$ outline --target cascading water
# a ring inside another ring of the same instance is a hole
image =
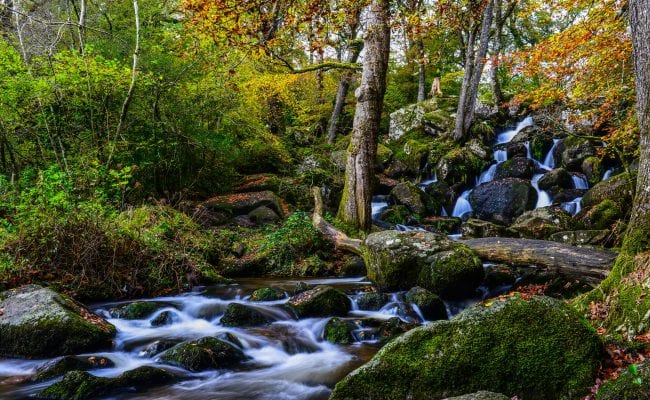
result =
[[[461,217],[465,214],[469,212],[473,211],[470,203],[468,199],[471,193],[471,189],[463,192],[456,202],[452,215],[454,217]]]
[[[497,135],[496,144],[502,144],[510,142],[515,136],[518,133],[522,130],[534,124],[532,117],[528,115],[524,120],[520,121],[514,129],[508,130],[501,133]]]
[[[378,219],[382,211],[386,209],[389,206],[388,201],[390,196],[384,195],[376,195],[372,197],[371,206],[371,216],[373,220]]]
[[[551,196],[545,191],[539,189],[538,182],[542,178],[543,174],[535,174],[531,180],[531,184],[537,192],[538,196],[537,202],[535,208],[546,207],[552,204]]]
[[[560,140],[561,139],[553,139],[553,144],[549,151],[548,152],[544,160],[542,165],[548,168],[549,169],[554,169],[555,167],[554,151],[556,147]]]
[[[572,174],[572,178],[574,187],[576,189],[585,189],[583,190],[589,189],[589,186],[587,178],[583,175],[579,174]]]
[[[581,203],[582,197],[577,197],[577,198],[569,202],[562,203],[561,206],[563,209],[572,215],[574,215],[578,214],[581,210]]]

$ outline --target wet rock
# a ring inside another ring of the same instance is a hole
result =
[[[591,187],[600,182],[600,180],[603,175],[605,171],[601,158],[592,156],[587,158],[582,162],[581,169],[582,172],[586,177]]]
[[[492,301],[473,306],[450,320],[437,321],[415,328],[384,346],[371,361],[351,373],[337,384],[331,400],[363,398],[441,398],[469,393],[479,390],[488,390],[526,399],[547,400],[562,398],[577,398],[586,393],[594,381],[602,352],[600,339],[592,327],[568,305],[553,299],[535,296],[514,296],[504,300]]]
[[[572,176],[563,168],[556,168],[546,173],[542,176],[538,182],[538,187],[542,190],[548,191],[553,194],[558,193],[565,189],[573,189],[573,183]]]
[[[254,326],[263,325],[272,322],[273,320],[263,313],[252,307],[238,303],[230,303],[227,307],[223,316],[220,321],[223,326],[238,327]]]
[[[522,238],[544,239],[556,232],[569,230],[572,228],[573,222],[571,215],[559,206],[551,206],[547,207],[541,207],[534,210],[527,211],[517,218],[514,223],[510,228],[520,234]]]
[[[470,203],[477,218],[507,225],[511,224],[514,219],[528,210],[534,209],[537,202],[537,192],[530,184],[530,182],[521,179],[512,178],[503,179],[481,184],[474,189],[470,196]]]
[[[173,321],[173,314],[169,311],[164,311],[159,314],[153,319],[151,321],[151,326],[156,327],[171,325]]]
[[[397,231],[383,231],[368,235],[364,243],[362,250],[367,269],[369,279],[376,283],[381,290],[406,289],[416,286],[421,286],[443,297],[462,297],[471,293],[480,283],[483,277],[483,269],[480,261],[471,250],[464,245],[451,241],[445,236],[428,232],[414,231],[401,232]]]
[[[534,162],[530,159],[522,157],[517,157],[505,161],[497,165],[494,177],[494,180],[509,178],[531,179],[535,169]]]
[[[50,380],[71,371],[84,371],[102,368],[109,368],[114,366],[114,362],[109,359],[104,357],[94,356],[85,357],[79,356],[64,356],[47,362],[44,364],[38,367],[35,375],[31,380],[38,382]]]
[[[473,177],[478,176],[481,172],[485,163],[482,158],[464,148],[455,148],[443,156],[437,164],[436,169],[438,180],[445,183],[450,186],[457,184],[466,184]]]
[[[366,292],[358,295],[357,300],[357,304],[360,310],[367,310],[376,311],[380,309],[390,301],[390,297],[388,294],[379,292]]]
[[[431,230],[445,234],[451,234],[457,232],[460,228],[462,221],[460,218],[454,217],[447,217],[431,216],[423,219],[420,224]]]
[[[504,148],[495,148],[501,150],[505,148],[507,155],[507,159],[512,159],[518,157],[527,157],[528,151],[524,143],[520,142],[519,143],[515,142],[511,142],[501,146]]]
[[[410,303],[415,304],[419,309],[425,319],[431,321],[443,319],[447,319],[447,313],[445,305],[441,298],[426,289],[419,287],[413,287],[405,295],[405,299]]]
[[[302,281],[296,283],[293,289],[293,295],[297,295],[308,290],[312,290],[315,286],[306,282]]]
[[[126,304],[111,308],[109,312],[112,318],[129,319],[127,320],[143,319],[148,317],[157,310],[162,307],[161,305],[153,302],[140,301]]]
[[[456,200],[458,195],[451,187],[444,182],[439,181],[431,184],[425,189],[425,192],[444,207],[449,210],[453,209]]]
[[[395,317],[381,322],[378,327],[376,332],[377,338],[381,343],[385,343],[406,332],[414,328],[419,325],[416,323],[410,323],[402,321],[400,318]]]
[[[390,194],[391,198],[395,201],[396,204],[406,206],[410,212],[421,215],[422,216],[428,213],[439,214],[441,206],[434,201],[430,196],[425,193],[416,185],[410,182],[403,182],[394,187]]]
[[[485,273],[486,271],[485,283],[487,287],[491,290],[501,287],[505,287],[514,285],[517,279],[515,272],[509,267],[505,265],[493,265],[485,268]]]
[[[337,316],[345,316],[351,310],[351,301],[344,293],[330,286],[321,285],[298,294],[290,298],[287,304],[291,309],[295,311],[299,318]]]
[[[553,195],[553,203],[558,204],[572,201],[577,198],[583,196],[586,190],[582,189],[567,189]]]
[[[596,246],[603,245],[608,241],[611,234],[611,230],[579,230],[577,231],[564,231],[555,233],[550,236],[549,239],[557,242],[564,243],[576,246],[587,245],[594,245]]]
[[[37,285],[29,285],[0,293],[0,357],[48,357],[89,352],[109,347],[116,332],[115,327],[107,322],[67,296]]]
[[[234,366],[246,360],[247,356],[239,349],[231,344],[213,337],[204,337],[204,338],[182,343],[168,350],[160,356],[161,361],[187,369],[193,372],[203,371],[208,369],[227,368]]]
[[[143,366],[134,370],[128,371],[116,378],[111,378],[97,377],[83,371],[76,371],[68,372],[62,380],[50,386],[39,393],[36,398],[40,399],[59,400],[75,400],[94,399],[125,391],[141,391],[145,389],[175,382],[177,377],[164,369],[147,366]]]
[[[270,224],[278,222],[281,219],[277,213],[270,208],[266,206],[259,206],[247,214],[253,222],[257,224]]]
[[[250,301],[270,301],[281,300],[285,298],[285,291],[275,288],[270,288],[260,288],[256,290],[251,294]]]
[[[388,193],[400,182],[398,180],[391,178],[383,174],[376,175],[377,181],[377,193],[383,194]]]
[[[243,349],[243,345],[237,336],[229,332],[224,332],[217,334],[215,337],[220,340],[224,341],[240,349]]]
[[[471,238],[494,237],[509,237],[518,236],[516,233],[510,230],[505,226],[487,221],[471,218],[461,224],[461,229],[462,237],[467,239]]]
[[[572,136],[559,141],[554,150],[554,157],[557,165],[563,166],[570,171],[580,171],[583,162],[586,158],[597,155],[596,147],[587,139],[576,136]]]
[[[527,142],[532,157],[538,160],[542,160],[551,148],[553,144],[552,133],[542,131],[538,126],[530,126],[523,129],[515,135],[511,141],[511,143],[525,144]],[[524,152],[524,157],[527,155]]]
[[[366,272],[365,264],[362,258],[358,256],[354,255],[352,256],[348,256],[344,259],[339,276],[348,277],[353,277],[364,276]]]
[[[283,216],[280,198],[272,192],[268,190],[257,192],[249,192],[215,196],[207,200],[201,204],[205,208],[213,210],[223,210],[232,212],[235,215],[244,215],[262,206],[268,207],[281,216]]]
[[[603,200],[602,202],[594,206],[584,209],[578,213],[575,217],[581,226],[589,230],[610,229],[617,221],[623,217],[623,211],[617,202],[610,200]]]
[[[151,358],[179,344],[182,340],[174,339],[161,339],[153,342],[143,349],[139,354],[141,356]]]
[[[409,168],[405,163],[397,159],[393,159],[390,163],[388,167],[384,171],[384,175],[389,178],[394,179],[398,179],[403,178],[407,176],[413,172]]]
[[[349,344],[355,341],[353,334],[353,331],[357,328],[352,322],[335,317],[328,321],[325,327],[324,332],[324,338],[328,341],[332,343],[341,344]]]
[[[631,205],[634,197],[636,182],[636,173],[623,173],[612,177],[597,184],[586,192],[582,199],[582,205],[584,209],[598,204],[605,200],[611,200],[623,205]]]
[[[445,399],[447,400],[510,400],[511,398],[501,394],[492,392],[484,391],[480,391],[478,392],[450,398]]]

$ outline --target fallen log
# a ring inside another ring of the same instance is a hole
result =
[[[608,275],[617,256],[616,252],[584,247],[577,247],[556,242],[540,240],[493,237],[464,240],[459,241],[472,249],[484,261],[504,263],[515,265],[533,265],[545,268],[568,276],[577,278],[590,283],[598,283]]]
[[[314,199],[314,211],[312,215],[312,224],[318,231],[328,239],[333,242],[336,247],[342,249],[346,250],[358,255],[361,255],[361,246],[363,242],[362,240],[351,238],[324,219],[322,215],[323,209],[323,203],[321,193],[319,187],[313,187],[312,192]]]

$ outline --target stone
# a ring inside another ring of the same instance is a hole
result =
[[[440,160],[436,166],[436,173],[439,181],[445,183],[450,186],[457,184],[465,184],[470,181],[473,177],[478,176],[481,172],[485,163],[483,159],[465,148],[455,148],[444,155]]]
[[[161,305],[153,302],[139,301],[130,303],[111,308],[109,312],[112,318],[129,319],[127,320],[143,319],[147,318],[157,310],[162,307]]]
[[[447,319],[447,313],[445,305],[441,298],[426,289],[419,287],[412,287],[405,295],[405,299],[410,303],[416,305],[422,314],[422,315],[427,321],[431,321],[443,319]]]
[[[352,322],[335,317],[329,320],[326,325],[324,329],[324,339],[332,343],[339,344],[349,344],[355,341],[353,334],[353,331],[357,328]]]
[[[471,218],[462,223],[460,228],[461,230],[462,237],[467,239],[471,238],[494,237],[509,237],[518,236],[515,232],[511,231],[505,226],[487,221],[480,220],[480,219]]]
[[[563,231],[552,234],[549,238],[550,240],[577,246],[589,245],[600,246],[604,245],[608,240],[611,233],[611,230],[580,230],[576,231]]]
[[[597,184],[588,190],[582,197],[582,208],[588,208],[598,204],[605,200],[611,200],[623,205],[631,205],[634,197],[636,182],[636,173],[628,173],[626,172],[609,178]]]
[[[519,233],[521,237],[525,238],[540,239],[546,239],[552,234],[561,231],[570,230],[574,224],[570,214],[559,206],[549,206],[547,207],[542,207],[529,211],[525,212],[514,221],[510,228]]]
[[[491,300],[471,307],[450,320],[437,321],[417,327],[386,344],[369,362],[351,373],[337,384],[330,398],[332,400],[372,398],[381,399],[437,399],[485,390],[530,400],[575,399],[587,394],[595,379],[603,351],[601,342],[594,329],[580,315],[564,302],[545,297],[525,295],[516,295],[499,300]]]
[[[514,219],[524,213],[525,211],[534,209],[537,202],[537,192],[528,181],[515,178],[506,178],[500,180],[484,183],[476,187],[472,192],[469,199],[472,207],[477,218],[507,225],[511,224]]]
[[[63,356],[49,361],[38,367],[32,381],[38,382],[45,381],[52,379],[74,370],[81,371],[104,368],[109,368],[114,366],[114,362],[107,358],[99,356]]]
[[[376,311],[380,309],[390,301],[390,297],[388,294],[379,292],[368,292],[359,294],[356,301],[359,309],[364,310]]]
[[[261,206],[265,206],[271,209],[280,216],[284,216],[280,199],[274,192],[267,190],[257,192],[236,193],[232,194],[215,196],[203,202],[200,206],[213,210],[222,210],[231,212],[235,215],[243,215],[248,213]]]
[[[250,297],[250,301],[272,301],[281,300],[285,298],[285,291],[275,288],[266,288],[261,288],[257,289],[252,293]]]
[[[272,224],[277,222],[281,219],[277,213],[270,208],[266,206],[259,206],[247,214],[253,222],[257,224]]]
[[[193,372],[197,372],[210,369],[227,368],[232,367],[248,359],[248,358],[241,350],[229,343],[213,337],[206,337],[199,339],[190,341],[179,344],[168,350],[160,356],[161,361],[173,365],[179,366]]]
[[[620,205],[615,201],[607,199],[596,205],[587,208],[583,208],[575,217],[578,222],[578,224],[588,230],[592,230],[611,229],[612,227],[618,220],[623,218],[624,214]]]
[[[556,165],[561,166],[570,171],[579,172],[581,171],[582,164],[585,159],[592,156],[596,156],[597,152],[595,146],[587,139],[576,136],[571,136],[559,141],[554,150],[554,157],[556,161]]]
[[[563,168],[556,168],[546,173],[542,176],[538,182],[538,185],[541,190],[549,191],[549,192],[554,194],[559,192],[563,189],[573,189],[573,183],[572,176]]]
[[[441,206],[434,201],[429,195],[425,193],[416,185],[410,182],[402,182],[395,186],[390,193],[391,198],[395,201],[396,204],[406,206],[411,212],[422,216],[428,213],[439,214]]]
[[[511,398],[501,394],[492,392],[484,391],[480,391],[475,393],[467,394],[460,396],[448,398],[445,400],[511,400]]]
[[[274,320],[257,309],[247,305],[238,303],[229,303],[220,321],[223,326],[236,327],[240,327],[255,326],[267,324]]]
[[[506,178],[510,178],[531,179],[535,170],[534,162],[530,159],[522,157],[516,157],[498,164],[495,171],[494,180],[498,180]]]
[[[62,355],[85,353],[110,347],[112,341],[116,333],[115,327],[67,296],[37,285],[28,285],[0,293],[0,357],[52,357]]]
[[[171,325],[173,322],[173,314],[169,311],[164,311],[159,314],[153,319],[150,321],[151,326],[156,327]]]
[[[351,301],[344,293],[330,286],[320,285],[312,289],[304,291],[290,298],[287,304],[291,309],[295,311],[299,318],[314,317],[345,316],[351,309]]]
[[[481,262],[469,248],[462,244],[449,240],[446,236],[422,231],[383,231],[369,234],[362,247],[362,252],[367,268],[367,276],[382,290],[405,290],[415,286],[420,286],[446,298],[455,298],[467,296],[473,292],[483,279],[484,273]]]

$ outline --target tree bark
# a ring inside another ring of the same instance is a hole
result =
[[[367,32],[365,42],[366,51],[360,87],[356,91],[357,104],[355,112],[351,142],[348,148],[348,154],[343,195],[337,217],[341,221],[353,227],[366,231],[371,227],[371,209],[372,183],[378,133],[386,85],[386,77],[390,47],[389,0],[373,0],[370,5],[367,23]]]
[[[361,255],[361,247],[363,242],[359,239],[349,238],[346,234],[339,230],[328,222],[322,217],[323,203],[321,193],[321,189],[318,187],[313,187],[312,192],[314,199],[314,211],[312,215],[312,224],[321,234],[333,243],[334,243],[335,247],[349,251],[358,255]]]
[[[494,101],[498,106],[505,102],[499,79],[500,57],[502,47],[503,15],[503,0],[495,0],[495,32],[493,53],[491,59],[491,67],[490,74]]]
[[[421,102],[425,100],[426,92],[426,64],[424,58],[424,45],[422,39],[418,39],[417,43],[418,55],[418,91],[417,102]]]
[[[533,265],[557,271],[564,275],[578,278],[591,283],[600,283],[609,273],[610,269],[616,258],[617,253],[608,251],[584,247],[578,247],[550,241],[525,239],[501,238],[483,238],[460,241],[469,247],[484,261],[500,262],[516,265]]]
[[[469,130],[474,120],[474,111],[481,77],[485,63],[489,43],[490,29],[493,16],[494,0],[490,0],[483,13],[481,25],[481,32],[479,40],[479,48],[476,52],[474,48],[475,40],[469,40],[466,55],[466,59],[463,83],[457,113],[454,134],[454,140],[459,141],[463,139]]]
[[[339,125],[340,116],[341,116],[353,77],[354,77],[355,71],[345,71],[342,75],[339,81],[334,107],[329,121],[327,143],[334,143]],[[351,52],[348,61],[350,63],[356,63],[363,47],[362,42],[353,44],[350,50]]]

